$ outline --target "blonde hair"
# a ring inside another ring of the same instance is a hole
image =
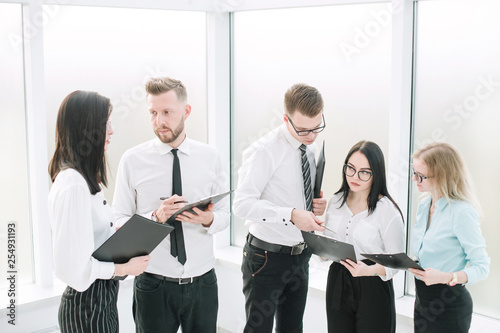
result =
[[[426,164],[428,172],[428,177],[432,177],[437,189],[442,197],[448,200],[452,199],[470,202],[480,212],[480,206],[474,192],[470,175],[461,155],[456,148],[447,143],[441,142],[434,142],[420,149],[413,154],[413,159],[419,159]]]
[[[147,81],[145,85],[145,89],[148,95],[159,95],[168,91],[173,90],[175,91],[179,102],[187,102],[187,91],[185,87],[181,81],[172,78],[166,77],[161,77],[157,78],[152,78]]]

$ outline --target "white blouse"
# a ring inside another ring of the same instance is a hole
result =
[[[401,216],[398,210],[392,202],[386,197],[379,200],[373,213],[368,216],[368,210],[353,215],[346,203],[340,207],[341,203],[341,195],[339,194],[333,196],[328,205],[325,224],[331,229],[335,231],[335,233],[325,230],[325,235],[353,245],[358,260],[366,259],[360,253],[376,254],[381,253],[399,253],[404,252],[404,224]],[[386,272],[386,276],[380,276],[382,280],[388,281],[399,271],[385,267]]]
[[[48,200],[49,214],[52,230],[53,256],[55,275],[69,286],[78,291],[83,292],[97,279],[110,279],[114,272],[114,263],[101,262],[91,257],[92,253],[110,237],[114,230],[113,223],[114,219],[111,209],[101,191],[92,196],[86,182],[82,175],[74,169],[65,169],[58,174],[50,191]]]

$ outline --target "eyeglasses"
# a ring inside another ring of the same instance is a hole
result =
[[[412,172],[415,177],[415,178],[418,183],[422,183],[424,179],[434,178],[429,176],[424,176],[421,174],[415,171],[414,167],[412,165],[411,168]]]
[[[322,116],[322,121],[323,125],[313,129],[309,130],[297,130],[293,123],[291,119],[288,115],[286,115],[290,123],[297,134],[299,136],[306,136],[311,133],[313,133],[315,134],[320,132],[324,130],[326,126],[326,122],[325,121],[323,113]]]
[[[106,131],[111,131],[112,127],[112,124],[111,119],[107,121],[106,124]]]
[[[366,182],[370,180],[373,174],[372,172],[363,170],[358,171],[354,168],[346,164],[344,164],[343,171],[344,174],[349,177],[354,177],[357,172],[358,176],[358,177],[361,181]]]

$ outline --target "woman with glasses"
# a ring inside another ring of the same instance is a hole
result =
[[[447,143],[432,143],[414,153],[413,158],[413,178],[420,192],[426,192],[431,194],[419,203],[414,227],[412,231],[412,251],[425,271],[409,269],[416,277],[415,281],[416,293],[414,313],[414,332],[450,332],[457,333],[469,331],[472,313],[472,299],[464,285],[475,283],[486,278],[489,272],[490,260],[485,249],[485,241],[481,233],[478,214],[474,206],[478,207],[464,162],[457,150]]]
[[[343,169],[343,180],[341,188],[335,194],[328,204],[325,225],[332,231],[326,230],[325,235],[353,245],[359,262],[349,260],[332,263],[329,270],[326,294],[326,302],[328,325],[328,332],[379,332],[384,333],[395,332],[396,322],[394,293],[392,279],[397,270],[386,268],[363,258],[359,253],[397,253],[404,252],[404,227],[403,218],[400,210],[387,191],[384,156],[378,145],[369,141],[360,141],[352,147],[347,155]]]
[[[115,264],[111,262],[101,262],[92,257],[92,253],[110,237],[114,229],[112,211],[103,194],[101,186],[107,184],[105,155],[113,130],[108,119],[112,109],[109,99],[94,92],[76,91],[67,96],[62,103],[58,112],[56,128],[56,148],[49,166],[49,172],[53,183],[48,198],[50,219],[52,230],[53,256],[55,275],[68,286],[62,295],[58,318],[61,332],[75,333],[80,332],[118,332],[118,314],[117,309],[118,281],[113,279],[116,276],[139,275],[147,268],[149,256],[136,257],[123,264]]]

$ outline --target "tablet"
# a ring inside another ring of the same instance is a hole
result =
[[[229,191],[227,192],[226,192],[207,197],[198,201],[193,203],[187,204],[178,210],[173,214],[171,216],[167,221],[168,223],[172,223],[178,215],[185,211],[187,211],[191,213],[196,214],[193,210],[194,206],[201,210],[205,210],[208,206],[211,203],[215,203],[214,204],[218,202],[228,195],[234,191]]]

